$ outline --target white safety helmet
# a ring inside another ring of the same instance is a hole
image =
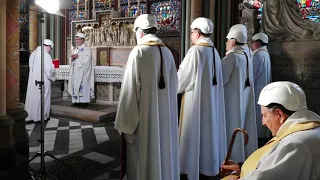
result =
[[[255,34],[252,38],[253,41],[261,40],[262,42],[267,44],[268,42],[268,36],[264,33],[260,33],[262,32]]]
[[[202,17],[198,17],[200,18],[196,18],[192,23],[190,27],[192,29],[200,29],[201,32],[205,34],[209,34],[213,33],[214,26],[212,21],[210,19]]]
[[[237,39],[235,40],[239,43],[247,43],[247,38],[246,34],[245,34],[242,32],[238,30],[233,30],[229,31],[229,32],[226,38],[229,39]]]
[[[274,82],[269,84],[262,89],[260,93],[258,104],[266,107],[272,103],[276,103],[281,105],[287,109],[287,110],[294,111],[298,111],[302,110],[307,109],[307,105],[305,93],[304,92],[300,86],[294,83],[286,81],[277,81],[279,82]]]
[[[43,44],[51,47],[52,50],[54,47],[54,43],[49,39],[44,39],[44,40]]]
[[[159,29],[158,28],[157,20],[155,16],[150,14],[143,14],[139,16],[135,19],[133,31],[136,32],[137,28],[146,29],[155,28]]]
[[[85,39],[86,35],[83,33],[79,32],[76,34],[76,38],[77,37],[84,39]]]
[[[246,26],[245,26],[242,24],[235,24],[237,25],[233,25],[230,29],[229,31],[231,31],[235,30],[240,31],[247,35],[247,30]]]

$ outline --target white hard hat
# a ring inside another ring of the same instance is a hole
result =
[[[247,30],[246,26],[245,26],[242,24],[235,24],[237,25],[233,25],[230,29],[229,31],[231,31],[235,30],[240,31],[247,35]]]
[[[298,111],[302,110],[307,109],[307,105],[305,93],[304,92],[300,86],[294,83],[286,81],[280,81],[278,82],[274,82],[269,84],[262,89],[259,98],[258,104],[263,106],[267,106],[272,103],[276,103],[281,105],[287,109],[287,110],[294,111]]]
[[[258,33],[256,34],[252,37],[252,39],[253,41],[260,40],[264,43],[268,43],[268,36],[264,33]]]
[[[44,39],[44,43],[43,44],[48,46],[52,46],[51,47],[53,50],[54,44],[50,39]]]
[[[192,29],[196,29],[196,28],[201,30],[202,33],[207,34],[211,34],[213,31],[214,27],[213,23],[210,19],[202,17],[198,17],[200,18],[196,18],[192,23],[190,27]]]
[[[235,40],[239,43],[247,43],[247,38],[246,34],[245,34],[242,32],[238,30],[233,30],[229,31],[229,32],[226,38],[229,39],[237,39]]]
[[[139,16],[138,16],[135,21],[134,24],[134,28],[133,30],[134,32],[138,29],[136,28],[146,29],[155,28],[159,29],[158,28],[157,20],[155,16],[150,14],[143,14]]]
[[[84,33],[78,32],[76,35],[76,37],[81,37],[79,38],[85,39],[85,37],[86,37]]]

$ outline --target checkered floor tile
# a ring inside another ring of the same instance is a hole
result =
[[[50,120],[45,123],[44,141],[45,151],[49,152],[58,158],[62,157],[67,155],[81,150],[85,148],[90,148],[94,147],[98,144],[110,140],[108,133],[107,127],[102,124],[93,124],[89,122],[80,122],[75,120],[71,120],[62,118],[50,118]],[[38,141],[40,138],[41,133],[40,124],[27,124],[26,127],[28,131],[29,135],[29,154],[30,158],[40,151],[40,145]],[[40,163],[40,158],[38,157],[29,163]],[[52,160],[51,158],[47,157],[45,159],[47,163]]]

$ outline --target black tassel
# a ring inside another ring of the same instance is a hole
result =
[[[160,79],[158,85],[159,90],[160,89],[164,89],[165,87],[165,83],[164,78],[161,74]]]
[[[245,87],[249,87],[250,85],[250,83],[249,78],[247,78],[245,83]]]
[[[216,85],[217,85],[217,81],[215,76],[214,75],[212,82],[213,86]]]
[[[162,53],[160,45],[158,45],[159,50],[160,54],[160,61],[161,59],[160,66],[160,78],[158,84],[158,88],[160,89],[164,89],[165,87],[165,83],[163,75],[163,60]]]

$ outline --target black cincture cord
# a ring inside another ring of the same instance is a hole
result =
[[[212,82],[213,86],[216,85],[217,85],[216,73],[215,60],[216,60],[215,57],[215,48],[213,45],[212,49],[213,53],[213,78]]]
[[[160,54],[161,61],[160,66],[160,77],[158,85],[159,90],[160,89],[164,89],[165,87],[165,83],[163,75],[163,58],[161,48],[159,44],[158,46]]]
[[[246,52],[244,52],[246,59],[246,75],[247,77],[245,83],[245,88],[250,86],[249,75],[249,69],[248,64],[249,64],[248,60],[248,56],[247,56]]]

